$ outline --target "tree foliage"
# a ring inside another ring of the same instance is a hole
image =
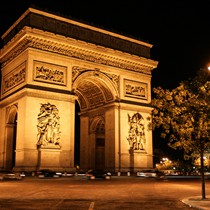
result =
[[[152,98],[151,104],[154,109],[152,113],[153,117],[152,124],[154,129],[158,128],[161,129],[161,137],[168,140],[168,145],[175,149],[179,148],[184,150],[185,154],[185,158],[189,158],[194,154],[200,154],[210,147],[209,135],[210,137],[210,83],[208,79],[209,72],[202,69],[198,73],[194,78],[186,81],[181,82],[177,88],[170,90],[159,87],[153,89],[155,96],[153,100]]]

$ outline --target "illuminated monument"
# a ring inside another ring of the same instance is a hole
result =
[[[0,52],[1,72],[0,133],[0,169],[13,169],[17,171],[32,171],[43,168],[69,171],[74,169],[75,145],[80,140],[80,167],[85,170],[92,168],[103,168],[115,171],[136,171],[142,168],[153,168],[152,133],[150,128],[151,122],[151,109],[149,105],[151,98],[151,71],[157,67],[157,62],[150,58],[151,44],[98,28],[86,24],[31,8],[29,8],[2,36],[3,46]],[[80,110],[80,139],[75,138],[75,126],[79,126],[75,122],[75,106],[78,102]]]

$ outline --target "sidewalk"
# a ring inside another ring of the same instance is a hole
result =
[[[182,202],[191,207],[192,207],[202,210],[210,210],[210,195],[206,196],[206,199],[202,200],[201,197],[202,196],[196,196],[183,199]]]

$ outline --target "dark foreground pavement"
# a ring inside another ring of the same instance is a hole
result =
[[[191,181],[169,179],[165,180],[159,180],[135,177],[121,176],[119,177],[115,176],[108,180],[88,180],[84,177],[65,177],[53,179],[40,179],[33,177],[26,177],[22,180],[4,181],[0,181],[0,210],[61,210],[123,210],[157,210],[155,209],[162,210],[190,210],[197,209],[210,210],[210,191],[207,189],[207,199],[203,200],[198,196],[200,192],[200,184],[199,180],[194,179]],[[209,179],[206,186],[209,190],[210,184]]]
[[[182,198],[182,202],[191,207],[193,207],[200,210],[210,210],[210,194],[206,196],[206,199],[202,199],[202,196],[197,196],[187,197],[183,199]],[[200,179],[200,177],[198,176],[181,176],[177,177],[177,178],[182,179]],[[168,176],[168,179],[174,179],[174,178],[176,179],[176,177],[170,176],[172,177]],[[208,179],[210,178],[209,176]]]

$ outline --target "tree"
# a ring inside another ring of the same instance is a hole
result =
[[[210,83],[208,80],[209,76],[207,70],[201,69],[194,78],[186,81],[181,82],[179,86],[171,91],[167,89],[162,89],[161,87],[153,88],[153,91],[155,95],[151,102],[152,107],[154,108],[152,114],[153,119],[152,122],[153,129],[161,129],[161,137],[168,140],[168,145],[175,149],[183,149],[184,153],[184,158],[187,159],[191,157],[195,154],[199,154],[201,161],[202,194],[202,199],[205,199],[205,190],[204,167],[203,154],[210,146],[209,135],[210,137]]]

